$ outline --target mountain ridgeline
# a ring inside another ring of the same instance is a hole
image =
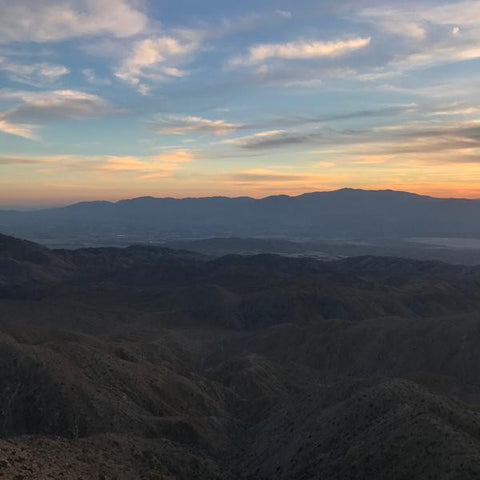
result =
[[[98,234],[134,232],[140,234],[154,234],[166,237],[173,236],[271,236],[280,235],[293,238],[305,237],[316,238],[357,238],[435,236],[480,237],[480,200],[434,198],[396,191],[372,191],[344,189],[338,191],[309,193],[294,197],[283,195],[257,199],[245,197],[235,198],[219,197],[178,199],[145,197],[115,202],[83,202],[66,207],[32,211],[0,211],[0,230],[19,236],[36,238],[53,232],[57,235],[89,232]]]
[[[55,250],[0,234],[0,477],[8,479],[209,480],[385,480],[471,480],[480,478],[480,364],[477,357],[480,340],[480,268],[398,258],[365,256],[331,261],[270,255],[212,257],[183,250],[147,246]]]

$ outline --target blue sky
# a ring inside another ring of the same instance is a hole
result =
[[[117,199],[146,195],[160,196],[249,195],[257,197],[280,193],[292,194],[345,187],[400,189],[441,196],[480,197],[480,107],[478,103],[480,68],[480,1],[356,1],[302,0],[298,1],[97,0],[0,0],[0,206],[49,205],[92,199]]]

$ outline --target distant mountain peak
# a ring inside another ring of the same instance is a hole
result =
[[[81,202],[67,207],[26,212],[10,212],[0,211],[0,229],[23,237],[40,238],[47,236],[72,235],[114,235],[135,234],[139,240],[150,236],[157,239],[168,238],[201,238],[206,236],[279,237],[296,239],[307,238],[395,238],[431,236],[480,237],[480,200],[440,199],[402,191],[343,188],[338,190],[311,192],[296,196],[274,195],[258,199],[247,197],[230,198],[222,196],[178,199],[147,196],[122,200],[115,203],[107,201]]]

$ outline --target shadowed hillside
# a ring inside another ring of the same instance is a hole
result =
[[[365,256],[325,262],[309,258],[290,258],[272,255],[210,257],[189,252],[152,247],[52,250],[10,237],[0,236],[0,474],[1,478],[44,479],[263,479],[474,479],[480,477],[480,375],[478,348],[480,341],[480,268],[386,257]]]

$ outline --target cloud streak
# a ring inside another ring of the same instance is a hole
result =
[[[196,160],[196,155],[189,150],[177,150],[168,153],[150,156],[115,156],[111,155],[97,156],[59,155],[45,156],[29,155],[0,155],[0,166],[11,166],[36,165],[39,175],[43,173],[49,175],[69,172],[75,174],[81,172],[88,175],[100,175],[104,178],[124,176],[142,180],[149,180],[169,177],[184,165]]]
[[[90,167],[88,170],[106,174],[133,174],[142,180],[151,180],[169,177],[183,165],[191,162],[195,159],[195,155],[189,151],[179,150],[170,153],[158,155],[151,157],[141,157],[109,156],[104,158],[99,162]]]
[[[310,135],[293,132],[289,132],[282,130],[275,130],[260,132],[250,135],[222,141],[223,144],[232,145],[245,149],[258,150],[262,149],[277,148],[290,145],[299,145],[308,142]]]
[[[38,136],[36,132],[37,127],[33,125],[25,124],[14,123],[10,123],[5,116],[5,114],[0,113],[0,132],[8,134],[25,138],[31,140],[38,140]]]
[[[316,40],[309,41],[301,40],[294,42],[281,43],[261,44],[250,47],[246,55],[232,58],[229,62],[229,66],[234,67],[245,67],[260,64],[268,60],[278,58],[286,60],[304,60],[320,58],[338,57],[366,47],[370,44],[371,39],[368,37],[359,37],[346,40],[320,41]]]
[[[16,82],[32,85],[40,85],[52,83],[70,72],[69,68],[62,65],[58,65],[45,62],[28,64],[21,64],[13,62],[4,57],[0,57],[0,71],[5,72],[10,79]]]
[[[119,114],[123,111],[96,95],[74,90],[61,90],[42,92],[0,90],[0,99],[17,101],[16,105],[0,113],[0,130],[6,133],[32,139],[38,139],[37,131],[40,125],[66,120],[87,119]]]
[[[227,122],[223,120],[214,120],[191,116],[182,117],[176,116],[163,117],[149,124],[149,125],[155,132],[159,134],[182,135],[194,133],[208,133],[217,136],[221,136],[233,132],[242,127],[242,125]]]

